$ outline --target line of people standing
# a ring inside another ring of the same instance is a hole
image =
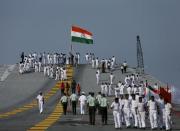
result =
[[[108,109],[109,103],[104,93],[101,95],[100,91],[96,97],[95,97],[93,92],[90,92],[88,96],[85,95],[85,92],[82,92],[80,96],[79,96],[74,92],[69,96],[65,94],[64,93],[60,100],[63,106],[63,111],[65,116],[66,115],[68,104],[69,103],[70,103],[69,106],[71,106],[72,114],[74,115],[78,114],[77,113],[76,109],[78,104],[79,104],[80,110],[79,114],[82,115],[86,115],[84,114],[89,113],[89,124],[91,125],[95,125],[95,120],[97,112],[100,116],[101,115],[102,120],[102,124],[105,125],[107,124]]]

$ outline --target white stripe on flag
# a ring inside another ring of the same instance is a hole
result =
[[[77,32],[71,31],[71,36],[80,37],[81,38],[92,39],[92,36],[85,34]]]

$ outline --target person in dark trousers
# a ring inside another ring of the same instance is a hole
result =
[[[70,96],[70,100],[72,108],[73,115],[76,115],[76,110],[77,100],[78,98],[76,94],[74,93]]]
[[[72,93],[76,93],[76,81],[74,79],[71,84]]]
[[[125,60],[123,64],[124,69],[124,73],[127,73],[127,62]]]
[[[124,72],[124,66],[122,65],[120,67],[122,75]]]
[[[21,57],[21,63],[24,63],[24,52],[22,52]]]
[[[63,93],[63,95],[60,100],[62,104],[63,108],[63,112],[65,116],[66,115],[68,102],[68,98],[65,93],[64,95]]]
[[[102,73],[105,73],[105,62],[103,62],[102,65]]]
[[[102,124],[105,125],[103,124],[107,125],[107,114],[108,102],[106,96],[105,98],[105,94],[102,94],[102,97],[100,101],[100,105],[102,118]]]
[[[91,97],[90,95],[89,99],[87,99],[88,106],[89,108],[89,121],[90,125],[95,125],[95,102],[94,93],[91,93]]]
[[[98,95],[96,97],[96,108],[98,112],[98,116],[99,115],[101,114],[100,101],[102,97],[101,92],[98,92]]]

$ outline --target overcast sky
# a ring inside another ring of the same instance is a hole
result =
[[[93,33],[94,39],[94,45],[88,45],[74,44],[74,49],[84,55],[85,52],[93,52],[101,58],[108,58],[115,55],[119,62],[126,60],[131,66],[136,66],[136,35],[140,35],[144,56],[145,70],[164,82],[168,82],[173,85],[180,86],[179,74],[180,72],[180,63],[179,59],[180,55],[180,13],[180,0],[0,0],[0,64],[18,63],[19,54],[23,51],[28,53],[33,51],[40,52],[46,51],[55,52],[68,52],[71,43],[70,36],[70,29],[73,24],[85,28]]]

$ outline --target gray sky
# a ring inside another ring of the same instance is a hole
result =
[[[126,59],[130,65],[136,66],[136,35],[140,35],[142,45],[144,54],[145,70],[152,74],[161,80],[176,86],[180,86],[179,76],[180,68],[179,53],[180,45],[180,14],[179,16],[180,8],[180,0],[0,0],[0,64],[9,63],[16,63],[21,52],[41,52],[45,51],[56,52],[68,52],[70,45],[70,31],[71,25],[77,25],[85,28],[92,32],[94,36],[94,45],[86,45],[74,44],[74,48],[82,54],[86,52],[92,52],[101,57],[111,57],[113,54],[121,62]]]

